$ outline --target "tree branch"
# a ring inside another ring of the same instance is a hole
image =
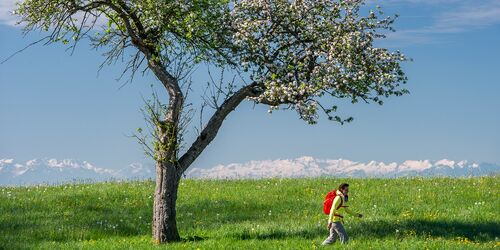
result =
[[[232,112],[245,98],[258,96],[261,92],[260,85],[255,82],[238,90],[221,105],[212,116],[205,127],[195,141],[185,153],[178,159],[179,166],[177,174],[181,176],[184,171],[189,167],[216,136],[224,120],[230,112]]]

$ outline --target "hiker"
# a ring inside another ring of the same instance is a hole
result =
[[[348,200],[348,196],[349,184],[344,183],[339,186],[338,190],[334,190],[329,193],[326,198],[324,206],[325,214],[327,209],[330,205],[330,198],[334,196],[331,206],[329,214],[328,223],[329,236],[321,245],[328,245],[334,243],[338,237],[343,245],[348,242],[348,236],[343,225],[343,217],[342,212],[344,211],[348,214],[361,218],[363,215],[359,213],[356,213],[350,210],[346,204]]]

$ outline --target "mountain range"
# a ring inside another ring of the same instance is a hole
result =
[[[154,168],[138,163],[131,164],[124,168],[116,170],[116,169],[96,167],[91,162],[68,159],[59,160],[43,158],[45,159],[35,159],[24,162],[18,162],[13,159],[0,159],[0,185],[25,185],[46,183],[49,184],[56,184],[70,182],[88,182],[116,180],[135,179],[145,179],[154,177]]]
[[[352,161],[344,159],[317,159],[307,156],[294,159],[284,159],[257,161],[252,161],[241,164],[218,165],[208,169],[198,168],[193,168],[188,171],[187,176],[195,178],[227,178],[231,179],[238,178],[265,178],[274,177],[289,178],[312,177],[328,176],[349,177],[355,177],[359,178],[370,177],[390,178],[394,177],[415,176],[442,176],[457,177],[476,176],[495,175],[500,173],[500,165],[485,163],[477,164],[479,163],[464,161],[455,161],[444,159],[436,161],[424,160],[408,160],[399,164],[395,162],[388,163],[373,161],[366,163]]]
[[[294,159],[284,159],[253,161],[223,165],[219,165],[209,168],[190,167],[185,174],[186,178],[232,179],[281,178],[295,178],[329,176],[362,178],[366,177],[389,178],[411,176],[439,176],[460,177],[496,175],[500,174],[500,165],[487,163],[480,163],[465,161],[456,161],[444,159],[436,161],[424,160],[408,160],[401,163],[388,163],[372,161],[366,163],[340,159],[318,159],[308,156],[304,156]],[[0,185],[25,185],[45,183],[54,184],[69,182],[88,182],[133,179],[152,179],[155,175],[154,166],[138,163],[131,164],[121,169],[116,169],[97,167],[90,162],[67,159],[62,160],[43,158],[45,159],[35,159],[24,162],[18,162],[13,159],[0,159]]]

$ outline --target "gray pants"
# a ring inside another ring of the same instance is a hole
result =
[[[340,238],[340,242],[345,245],[348,241],[348,236],[346,232],[342,223],[340,222],[334,222],[331,227],[330,230],[328,238],[322,243],[322,245],[326,245],[334,243],[336,241],[337,237]]]

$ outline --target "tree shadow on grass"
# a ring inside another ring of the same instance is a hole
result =
[[[407,220],[395,223],[387,221],[365,222],[358,223],[352,227],[352,231],[365,237],[381,238],[390,236],[399,237],[403,237],[407,235],[427,236],[447,238],[465,237],[474,241],[483,242],[494,241],[496,237],[500,237],[500,223],[496,222],[468,222],[452,220],[428,220],[418,219],[416,220]]]
[[[57,209],[49,204],[29,202],[29,204],[11,204],[4,215],[7,220],[0,221],[0,250],[4,245],[15,249],[32,247],[48,241],[53,242],[67,242],[83,240],[98,240],[104,238],[150,235],[151,225],[152,208],[146,204],[142,207],[131,207],[115,203],[107,207],[99,206],[90,202],[83,202],[89,197],[79,194],[66,197],[66,203],[60,203]],[[178,224],[181,235],[183,241],[198,241],[205,240],[206,236],[189,235],[184,237],[182,234],[192,228],[196,228],[200,220],[204,225],[204,230],[210,230],[224,224],[231,224],[249,220],[254,222],[268,207],[257,203],[244,204],[238,201],[222,200],[199,199],[194,202],[180,202],[177,207]]]
[[[256,202],[247,203],[245,204],[241,202],[223,199],[216,200],[206,199],[202,199],[189,203],[179,203],[177,207],[178,215],[178,223],[181,223],[189,225],[195,225],[197,221],[202,221],[205,225],[205,227],[210,229],[213,226],[217,227],[221,224],[231,224],[246,221],[252,221],[257,220],[270,209],[270,207]]]
[[[10,207],[4,220],[0,222],[0,250],[4,246],[8,249],[27,249],[35,247],[45,242],[66,242],[84,240],[93,240],[110,237],[139,235],[145,232],[149,232],[144,225],[137,226],[136,222],[129,219],[130,214],[137,214],[137,211],[123,207],[116,209],[88,204],[79,207],[67,206],[64,204],[59,204],[62,208],[51,207],[44,204],[32,203],[28,205],[15,205]],[[74,199],[85,199],[79,195],[75,195]]]
[[[427,236],[447,238],[465,237],[477,242],[484,242],[493,241],[500,236],[500,223],[495,222],[475,223],[468,223],[457,221],[449,221],[409,220],[396,223],[386,221],[366,222],[356,223],[347,229],[349,235],[355,237],[358,235],[364,238],[378,238],[393,237],[397,238],[407,236]],[[235,238],[243,240],[250,239],[259,239],[263,240],[272,239],[297,238],[312,239],[319,237],[328,237],[327,228],[319,227],[314,228],[295,230],[275,230],[268,232],[260,233],[256,233],[245,230],[231,235]]]
[[[184,242],[193,242],[202,241],[208,239],[208,237],[205,237],[197,236],[196,235],[194,236],[181,237],[181,241]]]
[[[321,228],[318,227],[314,228],[305,229],[297,230],[292,229],[287,231],[283,230],[273,230],[269,232],[260,233],[247,230],[240,231],[232,234],[232,237],[241,240],[257,239],[260,240],[281,239],[290,238],[298,238],[311,239],[316,238],[319,236],[323,236],[327,237],[328,235],[326,228]]]

